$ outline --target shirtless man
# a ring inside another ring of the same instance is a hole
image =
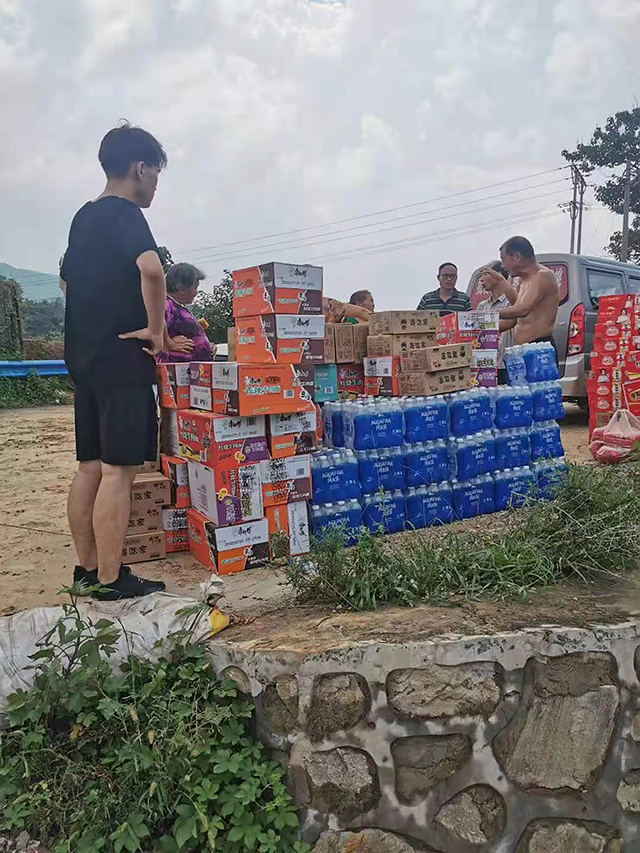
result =
[[[537,342],[553,342],[553,334],[559,302],[559,289],[557,280],[553,272],[537,262],[532,244],[525,237],[515,236],[506,241],[500,249],[502,264],[513,280],[517,276],[520,280],[520,288],[515,304],[500,310],[500,331],[504,332],[507,328],[514,328],[514,341],[515,345]],[[488,268],[483,271],[484,280],[500,284],[501,274],[494,269]]]

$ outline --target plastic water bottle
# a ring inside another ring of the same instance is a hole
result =
[[[451,435],[458,437],[471,435],[483,430],[491,429],[493,422],[490,395],[486,389],[475,389],[468,391],[463,391],[451,395],[449,410]]]
[[[401,448],[392,448],[384,450],[356,451],[358,466],[358,473],[362,494],[371,494],[380,490],[391,491],[404,488],[404,456]]]
[[[402,490],[396,490],[392,492],[386,492],[382,494],[366,496],[363,500],[363,520],[368,529],[373,533],[381,532],[388,533],[396,533],[402,531],[405,525],[405,499]]]
[[[527,383],[526,367],[521,346],[514,346],[505,350],[504,357],[504,363],[507,374],[507,381],[510,386],[519,386]]]
[[[312,483],[314,503],[318,504],[356,498],[360,497],[360,485],[358,471],[358,462],[353,451],[345,448],[336,448],[312,456]]]
[[[457,480],[452,481],[453,504],[456,517],[460,519],[469,518],[484,514],[495,512],[495,489],[494,480],[491,475],[482,475],[466,482],[461,482]]]
[[[492,389],[491,395],[494,423],[497,429],[506,429],[530,426],[533,420],[532,407],[532,395],[527,385],[510,387],[506,386]]]
[[[495,432],[495,444],[496,470],[528,466],[531,460],[531,442],[528,428],[518,428],[509,430],[499,430]]]
[[[402,407],[398,399],[390,399],[378,398],[377,405],[374,404],[374,412],[371,418],[371,430],[374,442],[373,446],[378,448],[401,447],[404,442],[404,420]]]
[[[454,515],[452,491],[450,482],[443,482],[424,488],[423,503],[423,514],[426,527],[453,522]]]
[[[556,354],[553,346],[549,341],[523,345],[522,349],[526,368],[526,378],[529,383],[533,383],[558,380],[559,374],[556,359]]]
[[[535,496],[536,477],[529,466],[507,469],[495,474],[495,501],[496,511],[501,511],[510,506],[519,507],[523,505],[526,499]]]
[[[540,498],[546,500],[550,500],[555,497],[557,489],[562,485],[566,478],[567,474],[567,467],[564,457],[560,457],[552,460],[545,460],[535,463],[534,468],[534,472],[536,476],[538,492]]]
[[[562,388],[559,382],[549,382],[534,383],[529,387],[532,393],[533,407],[533,417],[535,421],[558,420],[564,418],[564,409],[562,401]]]
[[[539,459],[560,457],[564,456],[564,450],[562,445],[560,428],[554,420],[535,423],[530,432],[531,444],[531,458],[535,461]]]
[[[420,486],[418,487],[410,487],[405,490],[405,524],[408,529],[420,529],[426,526],[423,507],[423,500],[426,493],[426,486]]]
[[[323,440],[324,445],[329,448],[333,446],[332,431],[332,416],[337,404],[336,402],[328,402],[323,405],[322,410]]]
[[[417,397],[403,398],[400,402],[404,413],[405,431],[405,439],[407,444],[413,444],[447,438],[449,429],[448,424],[448,405],[444,396],[435,396],[433,397]]]
[[[321,505],[330,501],[330,496],[328,491],[324,473],[328,463],[326,451],[322,453],[316,453],[311,456],[311,462],[312,490],[314,505],[320,507]]]
[[[491,430],[486,430],[476,435],[476,456],[478,463],[479,474],[489,474],[496,470],[497,465],[495,437]]]
[[[321,505],[313,504],[311,513],[312,525],[314,534],[320,541],[330,529],[340,528],[343,533],[345,545],[352,545],[357,542],[360,531],[362,516],[362,510],[358,500],[349,500]]]
[[[464,438],[451,439],[449,443],[449,448],[450,468],[452,473],[456,480],[463,482],[473,479],[479,475],[478,456],[476,452],[476,444],[472,437],[462,437]]]
[[[450,475],[450,466],[447,442],[439,440],[409,445],[405,445],[402,449],[404,460],[404,468],[405,482],[407,486],[417,486],[446,481]]]
[[[331,430],[331,441],[333,447],[345,447],[344,426],[344,416],[343,403],[339,402],[332,403]]]

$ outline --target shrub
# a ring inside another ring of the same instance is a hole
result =
[[[0,734],[0,830],[25,830],[57,853],[90,853],[209,851],[255,851],[259,853],[301,853],[309,849],[298,840],[298,819],[293,801],[284,788],[282,766],[268,760],[261,745],[250,734],[253,705],[239,696],[233,683],[217,681],[203,649],[177,634],[164,645],[158,660],[152,662],[130,655],[120,670],[113,670],[106,658],[114,652],[119,632],[108,619],[87,626],[73,601],[34,657],[36,671],[34,687],[9,696],[6,712],[11,729]]]

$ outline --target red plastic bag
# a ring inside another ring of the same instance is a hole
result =
[[[619,462],[629,458],[632,454],[637,455],[640,450],[640,419],[624,408],[616,411],[607,425],[604,429],[595,430],[589,448],[593,458],[597,461],[610,464]]]

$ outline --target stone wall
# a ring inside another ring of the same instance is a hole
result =
[[[400,644],[367,643],[305,656],[289,650],[256,651],[219,640],[210,646],[217,673],[233,678],[255,700],[259,735],[288,769],[290,787],[302,809],[304,835],[320,853],[351,851],[465,853],[617,853],[640,849],[640,623],[586,630],[549,628],[485,637],[451,638]]]

